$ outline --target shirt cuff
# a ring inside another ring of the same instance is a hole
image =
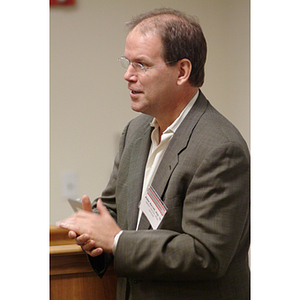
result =
[[[123,232],[123,230],[121,230],[114,238],[114,239],[113,247],[112,252],[114,256],[116,250],[119,238]]]

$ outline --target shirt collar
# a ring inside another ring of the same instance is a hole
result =
[[[171,133],[169,132],[175,133],[178,128],[189,112],[193,106],[197,99],[199,95],[199,89],[193,98],[192,98],[182,111],[179,116],[164,132],[165,133]],[[159,126],[156,120],[156,118],[153,118],[152,122],[149,124],[156,129],[158,129]]]

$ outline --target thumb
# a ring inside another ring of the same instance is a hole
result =
[[[92,208],[90,200],[88,196],[86,195],[85,194],[82,198],[82,207],[84,211],[87,211],[92,212]]]
[[[109,212],[107,210],[106,208],[103,204],[101,199],[99,197],[97,204],[97,208],[100,214],[101,215]]]

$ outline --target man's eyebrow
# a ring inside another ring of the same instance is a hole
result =
[[[142,56],[138,56],[131,61],[136,62],[142,62],[147,64],[151,64],[151,62],[149,58],[147,56],[141,55]],[[128,57],[124,55],[124,57],[130,61]]]

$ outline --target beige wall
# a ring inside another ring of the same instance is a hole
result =
[[[124,43],[127,32],[124,24],[136,14],[157,7],[173,7],[198,17],[208,43],[208,58],[206,68],[206,78],[202,91],[215,107],[237,126],[250,147],[250,57],[249,52],[250,24],[250,9],[248,0],[156,0],[148,1],[126,0],[77,0],[75,7],[51,7],[50,12],[50,94],[50,223],[54,224],[72,213],[63,189],[63,177],[71,173],[76,175],[76,198],[88,193],[92,200],[100,195],[107,182],[112,166],[117,147],[117,140],[125,124],[138,114],[131,111],[126,83],[123,78],[124,73],[116,59],[124,53]]]

